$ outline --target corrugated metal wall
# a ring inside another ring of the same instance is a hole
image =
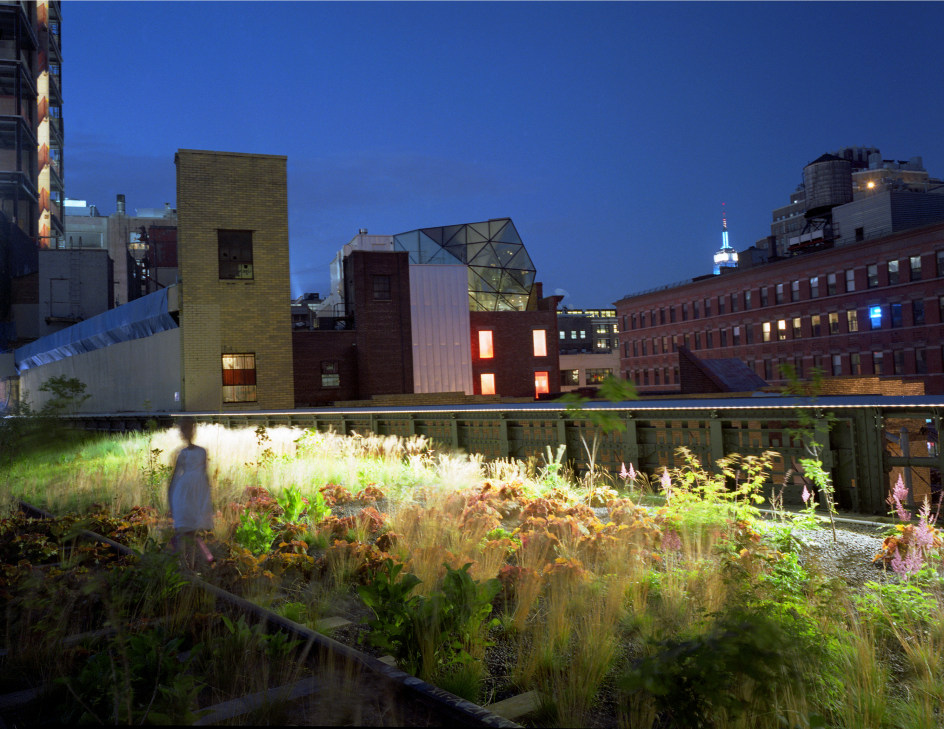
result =
[[[414,389],[415,393],[454,392],[473,394],[467,270],[464,265],[410,265],[410,288]]]

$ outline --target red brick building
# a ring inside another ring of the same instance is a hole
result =
[[[628,296],[616,302],[620,334],[620,374],[634,381],[642,393],[680,391],[679,346],[689,347],[700,359],[739,358],[771,385],[784,383],[780,366],[793,365],[802,376],[817,366],[827,375],[871,375],[900,377],[904,382],[923,381],[929,394],[944,393],[944,224],[937,223],[850,245],[845,245],[694,280],[688,283]]]

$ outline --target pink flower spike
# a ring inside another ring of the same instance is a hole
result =
[[[629,480],[630,474],[626,469],[625,464],[621,462],[621,470],[619,474],[620,478],[624,480]]]
[[[804,503],[807,505],[812,497],[812,493],[808,489],[806,484],[804,482],[803,490],[801,496]]]
[[[903,479],[900,473],[897,481],[887,502],[893,506],[900,521],[905,522],[911,522],[912,514],[904,508],[903,503],[907,501],[908,495],[908,490],[904,484]]]
[[[680,551],[682,547],[681,539],[678,533],[674,531],[668,531],[663,534],[662,541],[663,550]]]
[[[663,491],[667,499],[670,499],[672,495],[671,480],[669,473],[667,469],[665,469],[660,480]]]
[[[637,474],[634,469],[632,462],[630,465],[629,472],[629,478],[630,480],[635,481]]]

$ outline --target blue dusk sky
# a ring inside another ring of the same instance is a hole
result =
[[[940,62],[944,3],[805,3],[275,2],[67,2],[62,4],[66,195],[94,203],[106,215],[114,211],[116,193],[126,193],[129,211],[175,201],[174,151],[189,148],[287,155],[292,294],[328,291],[328,262],[361,227],[383,234],[511,216],[535,263],[546,294],[563,292],[569,308],[606,306],[629,293],[711,272],[711,257],[721,242],[721,205],[726,204],[731,245],[741,250],[768,234],[772,209],[787,203],[807,163],[842,146],[877,146],[887,160],[921,156],[931,176],[944,177],[944,85]]]

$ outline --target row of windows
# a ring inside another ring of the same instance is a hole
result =
[[[711,330],[689,334],[657,337],[624,343],[623,356],[628,358],[631,352],[634,357],[675,352],[680,344],[696,350],[715,347],[715,334],[720,347],[754,343],[754,325],[749,324],[728,329]],[[850,309],[843,312],[833,312],[823,315],[817,314],[806,317],[796,317],[761,323],[762,342],[766,342],[822,336],[828,334],[854,333],[860,331],[859,310]],[[906,304],[894,303],[889,305],[868,307],[867,318],[871,330],[886,328],[900,328],[905,326],[903,312],[908,308]],[[916,299],[910,302],[911,326],[925,325],[925,300]],[[944,323],[944,296],[938,296],[939,321]],[[810,326],[804,332],[804,320],[808,320]],[[845,320],[845,331],[840,327]]]
[[[815,356],[812,367],[834,376],[850,375],[854,376],[867,375],[883,376],[888,375],[902,376],[911,374],[924,375],[928,373],[926,348],[915,348],[910,356],[905,350],[877,351],[862,353],[857,352]],[[784,378],[784,368],[791,365],[799,378],[813,372],[804,372],[804,357],[798,354],[792,361],[786,358],[747,361],[747,365],[767,381]],[[626,370],[625,375],[639,386],[679,384],[679,367]],[[944,358],[944,346],[942,346],[942,358]]]
[[[590,385],[602,383],[605,379],[613,374],[612,368],[587,368],[585,371],[585,384]],[[579,369],[565,369],[561,371],[561,386],[577,386],[580,384]]]
[[[540,395],[549,393],[549,372],[545,371],[534,371],[535,398]],[[495,373],[481,373],[479,379],[480,391],[482,395],[492,395],[496,394]]]
[[[494,358],[493,330],[478,330],[478,337],[479,353],[478,355],[480,359],[490,359]],[[547,356],[547,332],[543,329],[532,330],[532,342],[533,356],[538,357],[543,357]]]
[[[754,304],[752,290],[746,290],[667,307],[623,315],[623,330],[651,327],[689,319],[689,313],[693,319],[713,317],[713,312],[720,315],[751,309]],[[830,273],[824,276],[811,276],[806,283],[810,299],[856,291],[855,269],[848,269],[843,273]],[[885,273],[885,285],[891,286],[904,282],[903,272],[908,271],[908,281],[922,280],[922,257],[918,255],[903,259],[889,261],[883,266]],[[801,301],[801,282],[798,278],[792,282],[759,287],[759,307],[770,306],[770,289],[773,288],[773,303],[777,305],[787,303],[787,292],[791,302]],[[879,276],[880,264],[867,264],[865,283],[868,289],[876,288],[881,285]],[[936,260],[936,275],[944,278],[944,249],[935,252]],[[844,290],[839,292],[840,281],[844,282]]]

